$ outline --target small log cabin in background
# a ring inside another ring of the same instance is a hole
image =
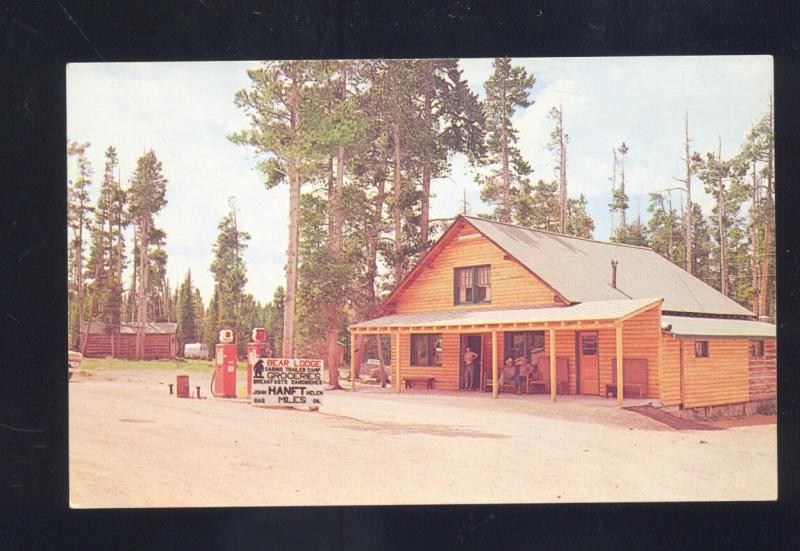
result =
[[[124,322],[120,324],[119,331],[114,331],[112,326],[103,322],[94,321],[81,323],[81,351],[85,357],[95,358],[110,357],[128,359],[136,359],[136,338],[137,324]],[[171,322],[148,322],[145,329],[144,352],[144,359],[174,359],[177,352],[177,339],[176,335],[177,323]]]
[[[378,318],[350,325],[352,350],[357,335],[391,335],[393,386],[400,392],[403,379],[433,379],[434,389],[457,390],[464,386],[463,354],[467,345],[479,355],[476,388],[498,390],[498,374],[506,358],[524,357],[544,368],[544,384],[555,401],[559,390],[582,395],[615,394],[621,405],[626,395],[656,400],[663,406],[699,408],[776,399],[775,325],[756,320],[753,313],[648,248],[571,237],[460,215],[382,304]],[[556,365],[568,364],[564,381],[558,379]]]

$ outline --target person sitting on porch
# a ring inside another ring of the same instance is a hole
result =
[[[464,390],[473,390],[473,374],[474,362],[477,357],[477,354],[471,351],[470,347],[467,346],[463,356],[464,366]]]
[[[532,365],[524,355],[516,360],[517,365],[519,370],[519,379],[521,382],[524,378],[532,376],[534,369]]]
[[[510,356],[506,361],[499,378],[498,392],[501,392],[504,384],[511,383],[513,382],[516,386],[516,391],[518,395],[520,392],[520,378],[518,374],[518,371],[513,359]]]

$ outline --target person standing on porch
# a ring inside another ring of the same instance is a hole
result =
[[[464,384],[463,388],[466,390],[472,390],[473,386],[473,382],[474,362],[478,355],[472,351],[469,346],[467,346],[463,355],[464,367]]]

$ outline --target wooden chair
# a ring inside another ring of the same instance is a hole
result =
[[[624,396],[641,398],[646,397],[648,381],[648,364],[647,359],[628,358],[624,358],[623,363],[623,368]],[[617,396],[617,379],[616,358],[612,358],[612,384],[605,384],[605,394],[607,398],[610,395]]]
[[[526,386],[528,394],[535,393],[534,390],[541,389],[544,394],[550,393],[550,370],[549,357],[541,356],[537,359],[537,365],[541,378],[535,380],[527,376]],[[556,375],[557,385],[556,390],[559,395],[569,393],[569,380],[568,367],[569,359],[566,357],[556,357]]]

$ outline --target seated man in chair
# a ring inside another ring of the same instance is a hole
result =
[[[516,393],[520,395],[520,383],[521,379],[519,376],[517,367],[511,357],[506,359],[506,360],[498,381],[498,392],[502,392],[503,386],[506,384],[514,383],[516,386]]]

